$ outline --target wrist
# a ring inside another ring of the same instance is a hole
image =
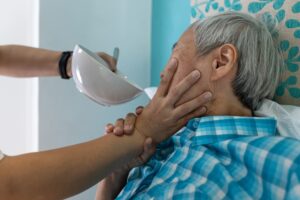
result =
[[[157,143],[157,138],[153,137],[155,136],[153,132],[152,130],[151,132],[151,126],[147,126],[151,123],[147,120],[144,119],[146,118],[140,115],[136,120],[135,127],[135,129],[134,129],[137,133],[138,134],[145,138],[144,141],[147,138],[153,138],[151,139],[155,142],[153,143]]]
[[[59,73],[62,79],[68,79],[70,78],[72,74],[71,69],[71,63],[72,53],[74,52],[70,51],[64,51],[64,53],[63,51],[59,60],[59,66],[58,64],[59,69]]]
[[[138,131],[139,130],[135,128],[132,135],[134,143],[135,143],[138,148],[138,152],[137,150],[135,157],[136,156],[140,155],[143,151],[144,143],[146,139],[146,137]]]

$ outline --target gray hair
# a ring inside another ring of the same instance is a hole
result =
[[[195,22],[192,26],[194,28],[195,40],[198,53],[200,56],[205,55],[224,44],[232,44],[237,48],[238,54],[238,68],[236,76],[232,84],[235,94],[239,97],[243,104],[254,110],[259,106],[262,99],[267,98],[272,99],[274,95],[284,64],[283,58],[279,49],[277,40],[272,32],[267,28],[271,27],[264,23],[263,21],[246,14],[235,12],[227,12],[203,19],[205,20]]]

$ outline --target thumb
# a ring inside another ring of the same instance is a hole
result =
[[[148,161],[149,159],[154,153],[156,149],[156,145],[154,145],[152,138],[148,137],[148,139],[147,137],[144,143],[144,151],[140,157],[143,162],[144,163]]]

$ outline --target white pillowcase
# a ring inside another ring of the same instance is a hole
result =
[[[277,128],[281,136],[290,137],[300,139],[300,107],[287,105],[281,105],[273,101],[267,99],[263,100],[262,104],[258,110],[254,111],[255,116],[274,117],[277,121]],[[152,99],[156,92],[157,88],[158,87],[149,87],[151,88],[146,88],[145,91],[149,98]]]
[[[295,138],[300,139],[300,107],[296,106],[286,105],[281,105],[273,101],[266,99],[265,99],[259,109],[254,112],[255,115],[259,116],[263,116],[274,117],[277,121],[277,128],[281,136],[291,137]]]

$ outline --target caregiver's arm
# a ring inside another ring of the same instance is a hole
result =
[[[98,139],[88,142],[64,148],[48,151],[28,154],[10,157],[6,157],[0,163],[0,199],[28,199],[32,200],[37,199],[64,199],[83,191],[92,186],[107,175],[118,166],[128,161],[142,152],[144,140],[144,136],[138,134],[134,134],[129,136],[125,136],[121,138],[113,135],[107,135]]]
[[[177,112],[176,108],[171,102],[166,105],[170,99],[176,99],[180,97],[171,95],[174,93],[168,93],[168,86],[171,81],[171,77],[176,72],[176,67],[169,66],[170,75],[161,83],[159,91],[164,93],[165,98],[160,97],[151,103],[151,108],[157,107],[154,111],[161,111],[162,115],[153,116],[149,109],[145,109],[141,115],[142,119],[135,124],[141,127],[153,119],[155,123],[160,119],[161,126],[151,126],[152,130],[147,130],[147,133],[142,130],[134,130],[132,135],[127,135],[122,137],[118,137],[113,135],[107,135],[92,141],[60,149],[37,153],[33,153],[19,156],[7,157],[0,162],[0,199],[63,199],[83,191],[92,186],[123,164],[128,162],[142,153],[145,138],[144,134],[150,136],[154,141],[159,142],[171,135],[167,129],[171,126],[170,123],[174,123],[175,119],[164,121],[165,113],[166,108],[171,115],[175,116],[171,108]],[[202,105],[201,101],[195,101],[193,100],[179,106],[181,109],[194,110]],[[186,85],[190,87],[200,78],[191,75],[185,78]],[[178,88],[178,94],[183,94],[188,89],[185,87]],[[160,106],[161,102],[156,100],[162,101],[165,107]],[[181,117],[187,115],[183,111]],[[144,119],[150,117],[147,121]]]
[[[59,76],[58,63],[61,56],[62,52],[24,46],[16,45],[6,45],[4,46],[0,46],[0,75],[10,76],[17,77],[26,77],[49,76]],[[114,72],[115,69],[115,62],[113,58],[107,54],[103,53],[98,53],[104,60],[108,62]],[[67,68],[67,72],[69,76],[72,76],[71,71],[71,58],[69,58]]]

